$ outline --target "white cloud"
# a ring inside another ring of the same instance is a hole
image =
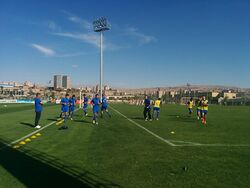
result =
[[[66,33],[53,33],[53,35],[57,35],[58,36],[71,38],[76,39],[89,44],[93,45],[95,47],[99,48],[100,46],[100,36],[97,34],[93,32],[94,33],[72,33],[68,32]],[[104,40],[104,44],[103,48],[107,50],[113,51],[118,50],[124,47],[117,45],[105,40],[105,37]]]
[[[54,21],[50,21],[46,22],[47,27],[52,30],[55,31],[60,31],[61,29],[61,27],[57,25]]]
[[[138,31],[136,28],[131,27],[127,29],[126,34],[127,35],[137,38],[140,44],[145,44],[153,42],[155,42],[158,40],[153,36],[146,35]]]
[[[91,44],[96,47],[99,47],[100,45],[100,41],[98,40],[100,40],[97,34],[93,33],[73,33],[67,32],[69,33],[52,33],[55,35],[65,37],[81,40],[81,41]]]
[[[68,19],[74,23],[78,24],[82,27],[87,30],[91,30],[92,28],[92,24],[88,21],[84,19],[82,19],[76,16],[70,16]]]
[[[72,68],[77,68],[78,66],[79,65],[73,64],[72,63]]]
[[[51,49],[47,47],[37,44],[33,44],[35,43],[31,44],[31,46],[40,52],[47,56],[51,56],[55,55],[55,52]]]
[[[62,10],[60,11],[68,16],[68,20],[70,20],[70,21],[79,25],[83,28],[87,30],[92,30],[92,23],[85,19],[83,19],[75,15],[68,11]]]

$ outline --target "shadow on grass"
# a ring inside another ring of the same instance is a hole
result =
[[[43,187],[71,187],[75,188],[86,187],[102,188],[115,187],[122,187],[118,185],[102,178],[90,172],[73,165],[74,164],[68,164],[62,160],[33,149],[31,150],[23,148],[21,149],[12,149],[12,147],[6,146],[5,141],[0,139],[0,156],[0,165],[23,184],[27,187],[34,187],[38,188]]]
[[[34,127],[34,124],[29,123],[25,122],[20,122],[20,124],[32,127]]]
[[[53,121],[57,121],[59,119],[53,118],[49,118],[46,120]]]
[[[83,123],[92,124],[92,122],[84,120],[73,120],[74,122],[78,122]]]
[[[139,120],[144,120],[144,118],[142,117],[130,117],[130,119]]]
[[[190,122],[196,122],[197,120],[194,116],[186,115],[175,114],[173,115],[168,115],[170,120],[173,121]]]

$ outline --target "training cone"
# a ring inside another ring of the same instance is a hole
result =
[[[39,133],[37,133],[36,136],[41,136],[41,134]]]
[[[22,141],[18,144],[23,145],[27,144],[26,143],[25,141]]]
[[[32,139],[29,138],[25,139],[25,142],[30,142],[31,140]]]
[[[34,135],[30,137],[33,139],[35,139],[37,137]]]
[[[15,149],[17,149],[21,146],[17,145],[14,145],[13,148]]]

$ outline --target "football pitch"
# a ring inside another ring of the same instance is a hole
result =
[[[25,187],[136,187],[243,187],[249,187],[250,181],[250,107],[240,106],[210,106],[206,127],[197,120],[194,113],[190,118],[185,106],[177,105],[163,105],[159,121],[145,122],[142,115],[143,106],[135,106],[123,104],[110,104],[111,118],[105,116],[99,120],[99,126],[92,125],[92,114],[89,108],[89,117],[84,117],[82,110],[75,111],[74,121],[67,120],[68,130],[58,130],[59,126],[57,118],[60,113],[60,105],[45,105],[42,115],[40,124],[45,128],[36,132],[32,125],[34,121],[34,110],[33,105],[25,104],[8,104],[6,108],[0,103],[0,187],[12,188]]]

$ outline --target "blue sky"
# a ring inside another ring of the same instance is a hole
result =
[[[0,62],[1,68],[0,81],[7,81],[14,80],[22,82],[28,80],[38,83],[47,84],[54,74],[67,74],[71,76],[73,85],[92,85],[99,82],[99,34],[92,32],[92,21],[102,16],[107,16],[113,28],[105,33],[104,72],[104,83],[118,87],[149,87],[182,85],[187,83],[196,84],[223,85],[233,85],[243,87],[250,87],[250,1],[238,0],[147,0],[141,1],[137,0],[109,0],[101,1],[93,0],[77,1],[55,0],[51,1],[47,0],[41,1],[0,0]]]

